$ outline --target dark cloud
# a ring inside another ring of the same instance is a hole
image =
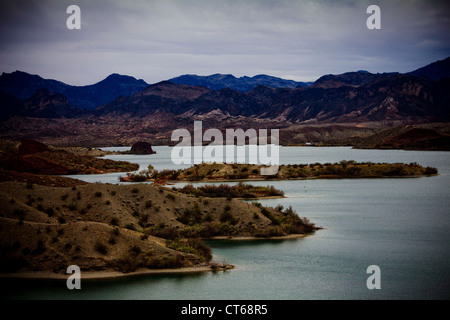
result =
[[[151,83],[188,73],[202,74],[229,73],[239,76],[264,73],[296,80],[311,81],[326,73],[336,73],[364,69],[374,72],[409,71],[450,55],[448,4],[444,1],[412,1],[406,0],[386,1],[276,0],[195,0],[75,1],[81,8],[82,30],[67,30],[66,25],[66,9],[73,1],[20,1],[2,0],[0,6],[0,71],[8,72],[19,70],[39,74],[47,78],[55,78],[71,84],[87,84],[97,82],[113,72],[131,75]],[[368,30],[366,26],[366,9],[372,3],[381,7],[382,30]]]

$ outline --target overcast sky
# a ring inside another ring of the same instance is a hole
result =
[[[264,74],[300,81],[313,81],[325,74],[336,74],[364,69],[373,72],[407,72],[450,56],[450,6],[447,1],[393,0],[388,1],[310,0],[149,0],[124,1],[106,0],[99,1],[64,0],[0,0],[0,72],[23,71],[74,85],[84,85],[96,83],[112,73],[126,74],[153,83],[184,74],[210,75],[216,73],[232,74],[236,76]],[[381,30],[369,30],[366,25],[367,7],[373,3],[381,8]],[[77,4],[81,10],[81,30],[69,30],[66,26],[67,6]]]

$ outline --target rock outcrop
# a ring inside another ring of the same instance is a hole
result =
[[[154,154],[156,153],[152,148],[151,144],[147,142],[143,142],[141,141],[134,144],[133,145],[130,152],[132,154]]]

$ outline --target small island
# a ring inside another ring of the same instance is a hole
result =
[[[181,188],[172,188],[172,189],[185,194],[189,194],[198,197],[211,197],[215,198],[219,197],[243,199],[275,198],[280,198],[284,197],[284,192],[275,188],[272,186],[255,186],[241,182],[236,185],[221,184],[219,185],[207,185],[198,187],[194,187],[191,183]]]
[[[232,181],[255,180],[271,180],[324,179],[363,178],[415,177],[424,176],[429,176],[438,174],[438,169],[431,167],[424,167],[416,163],[405,164],[403,163],[373,163],[369,162],[359,163],[352,160],[348,161],[344,160],[337,163],[324,163],[283,165],[279,166],[278,171],[272,175],[262,175],[261,172],[262,165],[244,164],[202,163],[183,170],[165,170],[161,171],[155,170],[150,166],[148,170],[145,170],[138,173],[128,173],[126,177],[119,177],[120,181],[125,182],[132,182],[153,181],[161,183],[168,181]]]
[[[156,154],[156,153],[152,148],[151,144],[147,142],[140,141],[133,144],[130,151],[124,153],[130,154],[145,155],[152,154]]]

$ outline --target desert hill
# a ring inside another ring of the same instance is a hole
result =
[[[292,211],[264,207],[234,199],[218,198],[198,198],[182,194],[167,188],[148,184],[118,185],[88,184],[71,187],[51,187],[10,181],[0,183],[0,204],[3,209],[0,219],[0,246],[3,272],[32,271],[46,271],[63,272],[70,264],[76,264],[83,270],[111,270],[130,272],[140,268],[161,269],[200,266],[208,266],[211,259],[210,249],[199,238],[209,238],[217,236],[248,236],[265,237],[312,233],[316,228],[306,218],[301,219]]]

